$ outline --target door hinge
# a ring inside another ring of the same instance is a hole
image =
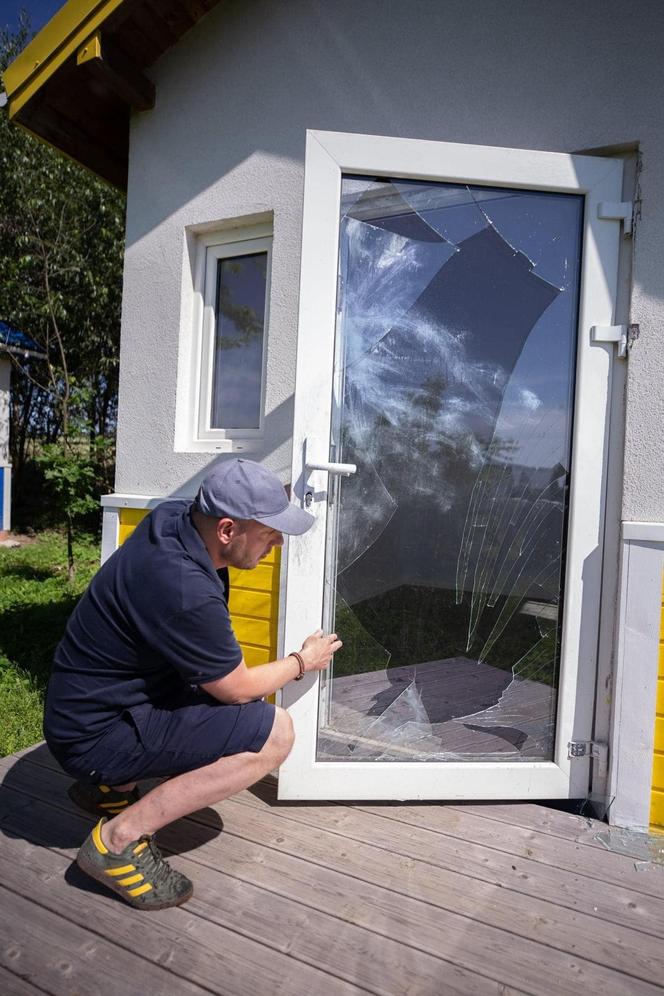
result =
[[[585,741],[572,741],[568,743],[568,759],[591,757],[597,759],[602,764],[606,764],[608,757],[608,744],[603,742]]]
[[[624,325],[606,326],[601,326],[597,325],[591,327],[591,341],[606,343],[614,342],[618,344],[618,356],[624,359],[627,355],[628,345],[628,326]],[[633,326],[629,326],[630,331]]]
[[[632,235],[633,227],[633,214],[634,206],[632,201],[627,201],[623,202],[600,202],[598,205],[598,218],[604,220],[618,220],[623,222],[623,232],[626,237]]]

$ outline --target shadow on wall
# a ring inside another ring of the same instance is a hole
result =
[[[293,422],[293,409],[294,399],[292,394],[265,417],[265,438],[270,440],[271,448],[263,451],[257,456],[250,452],[245,455],[248,460],[260,458],[260,462],[268,462],[272,453],[278,451],[285,443],[290,442],[290,432]],[[189,499],[194,497],[203,479],[218,465],[226,460],[244,457],[241,452],[214,454],[203,467],[172,490],[164,494],[162,498]],[[274,471],[286,481],[290,474],[290,463]],[[199,454],[202,458],[206,454]]]
[[[419,0],[416,17],[408,5],[391,5],[388,18],[382,0],[338,0],[333,6],[317,0],[276,4],[268,0],[230,0],[213,10],[152,68],[151,74],[158,88],[156,109],[133,117],[127,240],[128,247],[223,178],[229,199],[244,205],[252,196],[269,206],[286,196],[299,214],[306,129],[335,130],[525,148],[569,150],[615,139],[635,118],[657,124],[661,117],[654,88],[649,88],[638,66],[627,63],[619,77],[613,71],[615,48],[633,45],[640,53],[639,65],[657,60],[664,35],[664,11],[652,5],[636,20],[618,0],[594,0],[579,7],[573,22],[561,17],[556,5],[544,6],[534,18],[526,6],[485,5],[473,17],[462,0]],[[613,116],[609,126],[597,131],[610,106]],[[588,58],[588,42],[592,37],[592,58]]]

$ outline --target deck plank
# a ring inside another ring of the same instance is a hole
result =
[[[316,902],[319,892],[317,874],[313,877],[310,864],[292,857],[287,876],[282,874],[282,883],[287,884],[291,875],[302,882],[295,899],[261,888],[244,877],[238,879],[238,869],[269,867],[273,857],[263,848],[255,848],[251,857],[234,847],[214,840],[197,848],[195,860],[179,853],[172,863],[196,882],[196,896],[182,909],[260,939],[262,943],[308,960],[327,973],[345,974],[360,984],[365,980],[369,991],[390,996],[396,990],[415,994],[435,992],[443,976],[449,994],[498,994],[503,987],[490,978],[445,961],[438,925],[430,954],[408,942],[379,931],[368,914],[366,925],[353,925],[345,914],[356,883],[339,874],[326,900]],[[63,845],[83,838],[91,822],[82,814],[35,800],[28,808],[15,789],[4,790],[2,832],[20,835],[19,853],[23,855],[22,864],[28,864],[29,838],[40,843],[53,840],[68,866],[77,848]],[[178,851],[191,846],[191,821],[178,821],[159,835],[165,851]],[[297,985],[282,969],[280,977],[286,977],[288,984],[283,993],[309,993],[323,985],[325,993],[332,991],[329,978],[307,978],[307,972],[298,970]],[[126,909],[115,897],[104,894],[102,902],[119,916],[121,927],[127,920]],[[235,961],[241,956],[236,941],[220,937],[211,947],[232,950]],[[172,921],[179,910],[151,915],[150,919],[169,917]],[[392,902],[390,915],[399,916],[399,902]],[[198,936],[190,926],[186,936],[194,943]],[[239,987],[232,993],[259,992],[250,986],[249,991]],[[280,968],[278,959],[272,959],[271,972]],[[63,896],[56,896],[55,909],[61,908]],[[86,908],[83,912],[83,923],[93,910]],[[239,924],[235,911],[239,908],[242,914]],[[95,906],[102,900],[101,895],[95,897]],[[129,917],[142,916],[130,910]],[[131,934],[122,942],[131,944]],[[161,957],[159,948],[151,957]]]
[[[121,952],[109,941],[72,922],[60,913],[50,911],[12,890],[0,885],[0,932],[3,942],[0,952],[0,965],[20,975],[26,981],[43,986],[54,996],[69,996],[73,993],[83,993],[87,996],[127,996],[127,978],[135,979],[139,992],[146,977],[146,961],[127,950]],[[173,996],[173,975],[165,968],[155,965],[150,969],[148,988],[152,996]],[[210,992],[182,978],[178,983],[178,994],[185,996],[201,996]]]
[[[292,806],[278,807],[288,821],[355,840],[357,852],[362,845],[377,845],[397,856],[394,860],[427,862],[430,866],[426,873],[449,886],[449,873],[462,874],[470,880],[487,881],[499,888],[551,903],[660,937],[664,936],[664,876],[648,876],[634,871],[633,862],[621,855],[606,855],[613,859],[606,866],[631,864],[631,874],[639,888],[600,880],[554,868],[528,858],[522,858],[492,847],[480,846],[410,826],[407,833],[402,833],[387,819],[368,814],[349,806]],[[255,791],[221,803],[221,810],[228,830],[233,807],[243,806],[254,809],[263,817],[270,804]],[[233,822],[242,825],[242,815],[237,813]],[[246,832],[254,834],[255,820]],[[306,833],[297,836],[306,838]]]
[[[401,857],[419,860],[425,855],[438,866],[435,873],[445,894],[455,896],[464,908],[464,897],[474,896],[474,883],[488,880],[491,887],[504,889],[501,907],[509,891],[512,910],[517,909],[525,915],[544,916],[555,919],[557,912],[550,907],[556,904],[590,916],[593,922],[604,919],[616,924],[661,937],[664,930],[664,882],[650,881],[651,877],[635,871],[631,859],[601,851],[599,857],[606,859],[607,877],[621,877],[619,872],[609,876],[608,868],[621,867],[627,881],[616,889],[599,880],[583,881],[582,870],[565,875],[529,857],[516,862],[508,850],[511,833],[505,835],[504,851],[464,844],[463,839],[438,839],[426,831],[420,833],[413,827],[402,837],[386,818],[374,819],[357,808],[326,804],[307,806],[289,804],[274,806],[274,787],[264,783],[221,804],[227,831],[232,827],[261,843],[255,816],[244,831],[244,815],[239,811],[231,825],[229,818],[238,804],[260,810],[263,815],[259,824],[268,828],[277,841],[283,835],[284,825],[279,814],[296,821],[371,845],[377,844],[389,852],[400,847]],[[59,772],[55,783],[49,775],[36,772],[28,775],[29,791],[46,800],[52,797],[54,784],[59,784],[62,804],[69,804],[64,792],[69,780]],[[305,832],[298,832],[297,839],[307,841]],[[520,902],[513,893],[525,894]],[[541,909],[536,908],[542,902],[551,904]],[[270,813],[276,814],[270,825]]]
[[[342,850],[338,855],[328,840],[324,845],[326,866],[315,869],[316,888],[311,893],[311,861],[294,873],[288,855],[278,852],[270,856],[260,874],[263,882],[268,875],[278,890],[306,903],[337,911],[339,916],[386,932],[399,921],[400,935],[414,944],[472,968],[479,956],[503,982],[528,988],[532,992],[547,992],[536,969],[542,962],[559,963],[546,947],[556,948],[563,953],[574,950],[575,960],[582,958],[655,984],[664,978],[664,954],[660,940],[635,930],[610,924],[597,918],[563,911],[545,902],[511,896],[487,883],[475,883],[456,875],[456,887],[423,899],[416,897],[412,871],[400,862],[396,880],[381,858],[379,881],[366,874],[352,886],[353,900],[338,901],[342,866],[357,874],[355,862],[348,860],[347,849],[353,842],[337,844]],[[197,856],[199,860],[228,863],[229,873],[252,879],[255,873],[245,838],[226,836],[223,849],[202,848]],[[519,967],[515,976],[513,957],[515,934],[519,936]],[[293,840],[296,850],[301,853],[299,840]],[[398,879],[408,876],[405,887]],[[226,822],[227,835],[234,831]],[[565,969],[562,958],[557,967]],[[281,826],[281,835],[290,833]]]
[[[510,824],[509,835],[505,831],[505,825],[484,818],[459,806],[433,805],[426,804],[414,806],[361,804],[352,806],[357,810],[482,846],[488,846],[515,856],[535,860],[551,867],[648,893],[650,889],[644,886],[644,875],[634,869],[634,860],[628,856],[616,854],[615,859],[607,863],[604,848],[587,847],[588,841],[576,839],[571,840]],[[593,833],[607,826],[598,824]]]
[[[322,988],[338,996],[379,991],[337,978],[330,972],[304,964],[284,951],[276,951],[259,940],[251,939],[209,917],[213,907],[199,896],[181,908],[156,912],[149,914],[149,930],[144,930],[146,914],[128,907],[102,887],[84,877],[72,863],[75,850],[66,855],[15,838],[4,840],[0,863],[3,882],[12,879],[12,869],[20,868],[21,883],[32,894],[38,894],[41,906],[72,924],[97,933],[93,924],[103,921],[103,938],[144,961],[135,978],[149,980],[149,989],[165,965],[170,975],[170,986],[190,981],[205,990],[230,996],[252,996],[263,991],[281,994],[307,994]],[[242,907],[235,914],[230,904],[239,897],[226,889],[229,881],[218,881],[214,896],[217,906],[221,898],[227,909],[225,919],[231,924],[246,913]],[[261,902],[260,926],[265,927],[270,916],[269,897],[244,896],[250,912],[252,903]],[[282,928],[283,935],[288,931],[291,941],[303,927],[290,913]],[[187,862],[179,861],[179,869],[190,874]],[[59,927],[54,924],[52,937],[62,936]]]
[[[366,920],[374,927],[381,911],[393,930],[397,924],[403,937],[403,927],[409,924],[420,945],[424,936],[432,948],[452,953],[458,961],[489,965],[511,992],[523,990],[548,996],[550,984],[541,978],[542,958],[553,970],[562,972],[565,980],[557,990],[561,993],[576,993],[580,985],[600,986],[610,980],[615,996],[654,992],[651,986],[634,977],[626,978],[605,971],[601,966],[587,965],[575,955],[556,958],[543,946],[518,940],[518,958],[515,957],[515,936],[513,932],[491,931],[463,922],[463,917],[446,915],[423,904],[416,904],[406,896],[368,888],[366,883],[358,891],[358,882],[334,883],[328,894],[343,899],[342,914],[348,917],[364,903]],[[403,960],[403,971],[392,977],[381,973],[390,966],[389,948],[382,937],[378,944],[359,952],[359,960],[354,949],[346,950],[344,943],[335,951],[335,935],[333,927],[319,937],[331,949],[337,961],[361,978],[363,972],[370,971],[374,978],[373,992],[435,993],[444,978],[445,993],[503,992],[503,988],[482,979],[472,979],[471,972],[457,984],[458,969],[440,962],[430,978],[423,978],[422,951],[407,951]],[[216,881],[211,869],[221,859],[229,863],[232,871],[245,870],[248,861],[237,854],[226,855],[227,845],[218,848],[212,840],[197,850],[197,861],[205,861],[207,874],[201,879],[179,856],[178,867],[203,883],[203,902],[208,889],[211,910],[218,906],[220,897],[234,896],[225,883]],[[303,888],[302,900],[310,906],[320,900],[320,868],[312,875],[311,864],[293,858],[290,865],[300,863],[299,874],[283,876],[282,887],[291,888],[290,881],[300,879]],[[244,904],[250,925],[256,908],[274,913],[276,925],[284,923],[283,909],[270,909],[270,903],[253,903],[245,885]],[[290,941],[307,930],[313,918],[310,909],[306,913],[306,924],[292,923],[289,915],[285,916],[286,936]],[[26,830],[20,826],[20,818],[30,826],[42,815],[40,807],[31,815],[22,807],[17,812],[17,829]],[[127,919],[122,905],[112,897],[104,898],[104,906],[111,904],[124,925]],[[167,911],[163,916],[198,911],[199,900],[194,899],[181,911]],[[106,908],[103,912],[106,936],[116,937]],[[186,938],[193,944],[200,938],[190,927]],[[54,898],[56,910],[62,905],[63,897],[56,894]],[[270,856],[259,864],[271,868],[274,860]],[[305,993],[299,987],[289,990],[279,988],[275,991]],[[264,922],[257,925],[259,935],[267,929]],[[93,910],[84,910],[84,923]],[[77,818],[72,814],[61,813],[68,819]],[[387,956],[387,966],[383,961],[383,950]],[[98,906],[102,896],[94,898]]]
[[[463,803],[458,806],[462,811],[503,825],[516,826],[527,830],[532,829],[552,836],[585,844],[596,848],[601,851],[605,850],[602,844],[594,839],[594,835],[601,829],[606,829],[606,824],[589,816],[583,816],[532,803],[521,803],[516,806],[508,803],[488,801]],[[449,809],[457,809],[457,803],[449,803]]]
[[[0,966],[0,993],[4,996],[38,996],[38,994],[47,993],[46,989],[37,986],[33,983]]]
[[[150,944],[139,946],[135,936],[146,918],[80,875],[71,861],[92,820],[73,808],[64,792],[69,782],[43,746],[0,762],[4,782],[0,806],[2,906],[16,895],[24,902],[18,917],[24,939],[34,908],[41,930],[57,940],[61,920],[73,982],[57,966],[52,980],[47,948],[37,951],[37,969],[25,979],[16,964],[26,953],[11,940],[0,955],[0,970],[19,986],[16,996],[43,991],[114,995],[113,985],[97,990],[88,984],[87,944],[104,943],[115,956],[140,959],[141,991],[160,992],[164,972],[174,993],[205,992],[252,996],[257,990],[299,996],[312,993],[441,994],[532,993],[543,996],[573,994],[584,988],[611,996],[662,993],[664,976],[664,875],[634,873],[632,861],[570,835],[568,815],[536,806],[503,806],[500,820],[485,816],[482,806],[278,805],[270,781],[160,831],[159,845],[174,855],[171,862],[195,880],[195,897],[181,909],[150,914]],[[555,848],[561,847],[563,868],[554,865]],[[537,827],[536,811],[546,818],[546,831]],[[582,860],[588,856],[592,868],[586,875]],[[577,832],[591,829],[584,820]]]
[[[247,857],[210,840],[204,862],[179,855],[172,863],[195,881],[195,897],[180,910],[164,911],[149,918],[155,934],[148,939],[133,940],[136,926],[143,916],[127,909],[104,889],[87,894],[87,902],[68,902],[67,915],[83,926],[100,906],[104,909],[105,935],[130,947],[136,943],[143,956],[160,963],[168,956],[168,965],[176,975],[210,986],[221,968],[233,994],[254,993],[267,988],[271,992],[306,993],[323,988],[326,993],[369,992],[389,996],[396,990],[417,994],[433,992],[443,976],[449,993],[496,994],[501,990],[496,982],[446,962],[437,951],[433,956],[404,942],[345,921],[333,913],[318,910],[310,895],[319,890],[303,862],[293,858],[299,879],[307,879],[307,891],[297,901],[233,874]],[[49,890],[44,890],[43,902],[57,911],[72,893],[63,879],[76,848],[54,854],[22,838],[8,841],[11,861],[30,867],[30,880],[54,868]],[[27,835],[34,823],[22,809],[9,820],[10,831]],[[177,837],[188,837],[187,821],[179,821],[167,834],[167,842],[178,847]],[[189,952],[196,946],[221,955],[201,960]],[[255,949],[265,946],[264,958],[269,976],[264,978],[266,966],[257,963]],[[337,882],[337,895],[346,904],[347,881]],[[186,948],[176,946],[171,932],[187,937]],[[265,854],[254,854],[252,863],[261,868],[266,862]],[[37,802],[35,815],[42,817],[49,807]],[[54,819],[72,821],[73,814],[59,813]],[[0,871],[4,874],[7,858],[0,856]],[[270,985],[269,978],[277,972],[280,983]],[[87,882],[77,875],[77,885]],[[165,924],[170,931],[163,937]]]

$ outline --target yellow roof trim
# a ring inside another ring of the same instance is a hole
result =
[[[3,76],[9,104],[9,116],[13,118],[67,59],[75,53],[104,22],[125,0],[69,0],[42,29],[29,44],[6,69]]]

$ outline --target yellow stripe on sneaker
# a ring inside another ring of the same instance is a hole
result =
[[[140,873],[137,873],[126,878],[118,880],[118,884],[123,886],[127,886],[135,884],[144,880],[144,876]]]
[[[111,787],[101,784],[98,787],[101,792],[103,793],[107,793],[111,791]]]
[[[128,800],[117,800],[117,801],[105,803],[99,803],[99,806],[102,808],[113,810],[113,809],[125,807],[128,805]]]
[[[92,831],[92,839],[95,846],[99,853],[104,854],[109,853],[101,838],[100,827],[101,829],[102,821],[101,819]]]
[[[149,883],[144,883],[144,884],[128,890],[128,894],[133,897],[139,896],[152,889],[152,885]]]
[[[110,876],[116,877],[114,876],[124,875],[136,871],[136,866],[129,864],[118,868],[105,869],[105,873]]]
[[[138,845],[137,846],[137,847],[133,849],[133,853],[136,854],[140,854],[147,847],[147,843],[148,842],[144,841]]]

